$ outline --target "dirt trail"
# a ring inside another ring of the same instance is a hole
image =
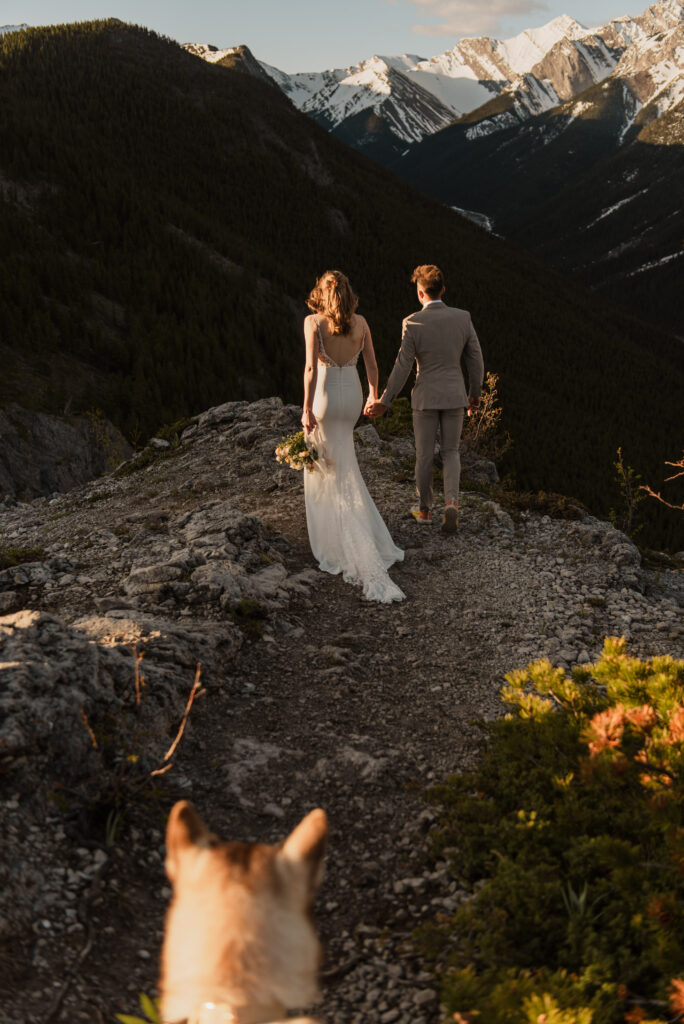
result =
[[[87,864],[101,863],[101,881],[82,887],[75,899],[80,925],[36,954],[27,939],[20,953],[3,951],[14,996],[0,1015],[5,1022],[110,1021],[114,1012],[135,1013],[137,991],[154,992],[164,911],[169,892],[163,873],[163,832],[166,813],[176,798],[191,798],[211,828],[225,838],[279,840],[312,806],[324,807],[331,821],[330,855],[316,913],[325,946],[324,997],[316,1012],[330,1024],[430,1024],[440,1019],[436,991],[411,937],[416,924],[453,909],[466,895],[447,874],[446,865],[429,862],[426,838],[434,816],[421,795],[430,782],[475,763],[481,734],[475,721],[500,714],[499,691],[506,671],[546,654],[559,664],[595,658],[607,633],[629,633],[636,653],[684,655],[684,633],[675,610],[682,588],[681,573],[661,574],[658,584],[638,569],[628,541],[605,523],[556,521],[530,515],[516,523],[484,494],[464,493],[459,533],[453,538],[414,523],[408,514],[412,487],[394,478],[404,450],[359,439],[360,461],[371,491],[406,559],[390,571],[408,599],[390,607],[367,604],[358,589],[316,571],[307,543],[300,476],[273,469],[268,452],[279,431],[264,426],[256,454],[246,466],[234,443],[195,445],[191,476],[168,460],[151,471],[155,494],[142,498],[140,485],[122,485],[106,506],[110,525],[131,510],[134,492],[150,516],[167,512],[184,476],[190,489],[173,500],[192,507],[223,499],[262,519],[273,542],[280,545],[289,576],[308,570],[302,592],[293,591],[286,610],[249,624],[239,648],[210,673],[171,772],[131,808],[109,847],[84,839],[73,854]],[[82,501],[72,520],[58,522],[50,537],[68,536],[86,519],[93,530],[103,507],[88,509]],[[177,609],[186,630],[220,624],[220,610]],[[90,929],[92,944],[76,968],[58,1013],[49,1013]],[[26,541],[39,542],[45,522],[27,530]],[[64,901],[57,893],[53,917],[59,919]],[[82,572],[87,573],[88,549],[84,549]]]

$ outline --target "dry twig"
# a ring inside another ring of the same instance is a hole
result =
[[[684,511],[684,503],[680,504],[674,504],[663,498],[660,492],[655,492],[649,485],[642,485],[640,489],[642,490],[665,506],[676,511]],[[666,483],[684,477],[684,451],[681,458],[676,461],[665,461],[665,465],[681,470],[664,479]]]
[[[98,749],[98,744],[94,732],[90,724],[84,708],[82,705],[81,710],[82,718],[90,737],[93,749]]]
[[[144,656],[144,652],[138,652],[137,643],[133,647],[135,667],[135,673],[134,671],[135,681],[136,707],[140,709],[141,699],[141,686],[145,685],[144,677],[142,677],[140,670],[141,663]]]
[[[176,749],[182,737],[195,697],[201,686],[201,663],[197,662],[195,680],[191,691],[189,697],[185,712],[176,736],[171,746],[164,757],[164,762],[168,761]],[[160,770],[156,770],[153,774],[160,774]]]

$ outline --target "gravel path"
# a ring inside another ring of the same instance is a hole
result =
[[[589,518],[571,523],[528,514],[515,522],[483,493],[465,492],[459,534],[450,538],[407,517],[412,488],[394,478],[407,450],[405,440],[384,446],[367,427],[359,436],[359,456],[372,493],[406,559],[390,571],[408,597],[401,605],[371,606],[343,580],[316,573],[306,541],[300,476],[273,467],[271,451],[293,414],[273,400],[202,420],[177,454],[130,478],[101,480],[75,493],[0,510],[0,530],[7,543],[45,548],[43,582],[4,580],[8,616],[0,624],[15,645],[22,637],[12,614],[17,605],[60,616],[63,627],[113,650],[137,637],[148,648],[150,691],[161,665],[183,677],[171,719],[186,698],[196,656],[205,662],[205,693],[198,699],[172,771],[140,794],[123,820],[102,822],[43,803],[39,819],[15,758],[3,784],[4,814],[20,884],[32,894],[30,930],[17,931],[5,904],[0,1019],[3,1023],[112,1020],[113,1012],[135,1012],[137,991],[154,992],[164,909],[169,893],[163,873],[163,828],[172,800],[189,796],[212,828],[226,838],[278,840],[313,806],[324,806],[331,820],[331,851],[316,913],[326,949],[323,1002],[315,1011],[329,1024],[430,1024],[440,1019],[437,992],[411,937],[416,924],[452,910],[466,895],[428,858],[426,840],[433,818],[421,795],[429,782],[475,763],[481,735],[476,722],[501,713],[498,695],[505,672],[544,655],[567,667],[597,658],[605,635],[628,635],[633,654],[684,656],[684,573],[673,569],[645,572],[633,545],[608,525]],[[266,618],[236,626],[215,590],[207,589],[208,563],[216,579],[218,560],[247,566],[241,587],[260,579]],[[242,540],[225,541],[218,557],[215,521],[227,504],[261,523],[235,518]],[[201,587],[191,555],[207,538]],[[180,558],[188,565],[169,581],[158,568]],[[143,591],[131,571],[148,566]]]

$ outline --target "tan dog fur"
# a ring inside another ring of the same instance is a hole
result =
[[[181,800],[173,808],[168,822],[166,870],[173,887],[173,897],[167,914],[160,985],[162,1019],[167,1022],[258,1024],[277,1024],[286,1010],[307,1005],[318,997],[317,974],[321,953],[311,914],[313,898],[322,878],[328,823],[324,810],[313,810],[279,846],[234,842],[223,843],[210,833],[190,803]],[[300,1017],[299,1024],[316,1024]]]

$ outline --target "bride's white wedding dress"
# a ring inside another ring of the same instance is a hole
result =
[[[342,573],[345,581],[362,586],[365,599],[385,603],[403,600],[405,596],[386,571],[394,562],[403,560],[405,554],[395,544],[366,487],[359,468],[354,447],[353,429],[363,407],[362,387],[356,365],[362,347],[349,362],[340,367],[325,352],[319,325],[316,321],[319,345],[319,358],[313,412],[317,422],[316,442],[321,451],[321,466],[303,474],[307,523],[311,548],[321,570],[334,574]]]

